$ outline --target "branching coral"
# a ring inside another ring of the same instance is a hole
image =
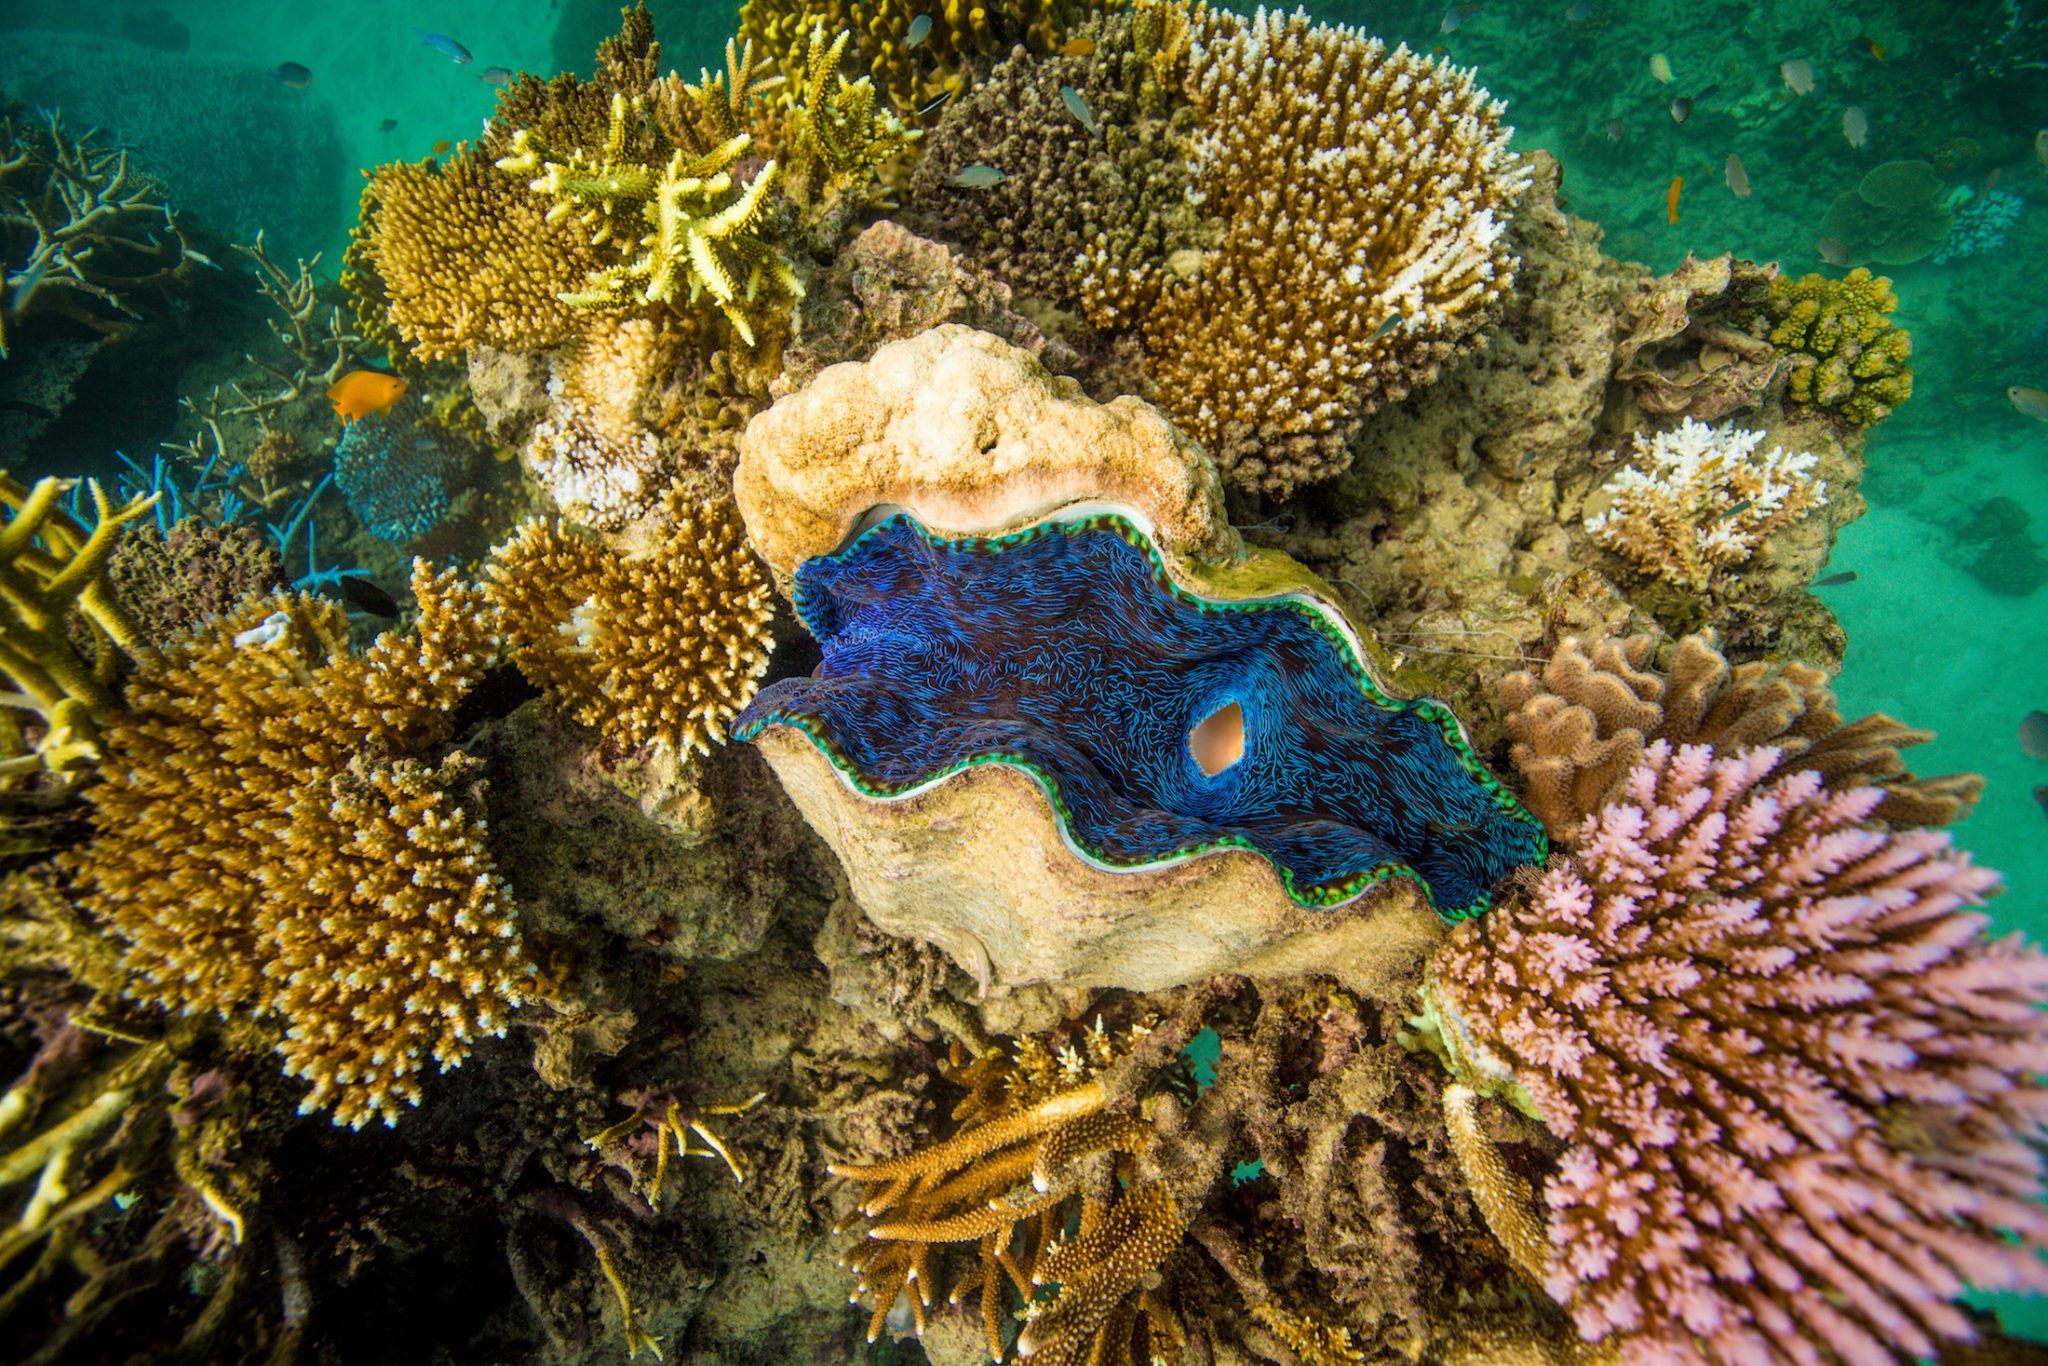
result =
[[[191,247],[161,188],[131,168],[127,151],[94,146],[92,132],[73,138],[51,113],[38,126],[13,116],[0,116],[0,359],[7,357],[11,335],[36,316],[62,317],[103,335],[119,332],[123,318],[134,318],[133,296],[184,280],[196,263],[212,264]]]
[[[802,81],[793,91],[786,138],[792,148],[789,179],[791,196],[800,204],[814,203],[837,182],[858,183],[864,192],[853,197],[850,207],[857,207],[880,195],[877,172],[886,162],[909,151],[922,132],[907,128],[894,112],[879,106],[871,77],[850,81],[840,74],[841,60],[851,34],[843,31],[829,41],[822,27],[811,30]]]
[[[1599,490],[1607,505],[1586,517],[1586,529],[1598,543],[1633,561],[1641,572],[1695,592],[1707,592],[1724,583],[1728,571],[1749,563],[1772,533],[1826,502],[1826,484],[1807,475],[1816,459],[1808,453],[1786,453],[1781,446],[1757,456],[1764,434],[1727,425],[1711,428],[1688,418],[1674,431],[1634,435],[1634,467],[1622,471]]]
[[[120,936],[137,997],[175,1009],[281,1023],[285,1071],[313,1083],[302,1111],[331,1107],[337,1123],[394,1122],[402,1103],[417,1103],[426,1066],[458,1066],[478,1037],[499,1033],[530,985],[509,902],[489,863],[472,764],[436,757],[454,707],[494,654],[480,595],[416,564],[412,587],[421,612],[415,636],[387,633],[363,654],[350,653],[345,612],[332,601],[297,594],[252,600],[144,658],[127,694],[128,711],[107,726],[105,780],[89,791],[96,837],[66,860],[88,910]]]
[[[1504,239],[1508,213],[1529,182],[1529,170],[1509,152],[1501,108],[1463,71],[1372,40],[1358,31],[1264,10],[1252,19],[1205,7],[1193,10],[1180,83],[1198,124],[1189,149],[1194,197],[1223,230],[1220,245],[1197,260],[1126,265],[1100,241],[1086,260],[1083,300],[1097,325],[1138,332],[1168,410],[1237,482],[1278,495],[1346,468],[1345,441],[1362,415],[1432,380],[1443,362],[1471,346],[1511,285],[1515,263]]]
[[[1898,303],[1889,280],[1860,267],[1838,282],[1810,274],[1795,281],[1776,278],[1750,331],[1764,334],[1790,365],[1788,400],[1820,409],[1863,428],[1876,425],[1912,394],[1911,336],[1890,319]]]
[[[650,553],[635,560],[541,522],[529,521],[491,555],[487,590],[522,670],[556,697],[578,720],[623,746],[660,745],[682,756],[725,741],[727,722],[749,703],[767,666],[773,596],[767,575],[745,544],[737,519],[721,506],[693,506],[679,488],[670,492]]]
[[[1886,795],[1872,815],[1895,825],[1941,825],[1954,820],[1974,804],[1984,781],[1971,773],[1920,779],[1907,772],[1900,750],[1932,740],[1933,732],[1910,728],[1880,713],[1846,723],[1823,672],[1798,664],[1749,663],[1731,667],[1708,636],[1694,635],[1679,641],[1666,676],[1652,669],[1655,641],[1649,636],[1562,643],[1539,674],[1524,670],[1507,675],[1498,686],[1515,764],[1527,786],[1524,801],[1557,840],[1570,840],[1587,817],[1618,797],[1649,743],[1711,744],[1725,756],[1768,745],[1782,756],[1773,776],[1796,769],[1817,771],[1831,791],[1858,785],[1883,787]]]
[[[1973,1338],[1971,1319],[1954,1301],[1967,1288],[2048,1289],[2048,1213],[2037,1201],[2041,1159],[2034,1146],[2048,1117],[2048,958],[2014,938],[1988,940],[1985,916],[1968,911],[1999,885],[1933,831],[1890,831],[1867,824],[1886,794],[1875,788],[1828,789],[1817,772],[1782,773],[1773,747],[1731,755],[1661,741],[1647,748],[1620,798],[1585,821],[1575,851],[1488,918],[1459,928],[1432,962],[1427,997],[1467,1081],[1520,1096],[1568,1146],[1543,1195],[1550,1211],[1544,1281],[1589,1340],[1612,1339],[1641,1356],[1673,1361],[1878,1360],[1933,1355],[1940,1340]]]

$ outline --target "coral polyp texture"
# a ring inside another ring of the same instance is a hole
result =
[[[1765,434],[1724,424],[1713,428],[1688,418],[1675,430],[1633,436],[1633,463],[1600,489],[1608,505],[1586,517],[1586,529],[1598,543],[1632,561],[1642,573],[1700,594],[1726,584],[1729,572],[1751,563],[1769,535],[1826,502],[1826,482],[1810,477],[1816,458],[1778,446],[1758,454]]]
[[[301,1112],[331,1109],[336,1123],[394,1122],[404,1105],[418,1103],[423,1073],[459,1065],[478,1039],[500,1033],[532,983],[508,895],[492,869],[473,763],[438,753],[448,736],[450,712],[496,654],[480,594],[416,563],[411,585],[421,612],[413,634],[387,633],[361,655],[350,651],[345,613],[336,602],[300,594],[253,599],[144,656],[126,693],[127,711],[106,728],[103,781],[90,790],[94,839],[67,859],[85,908],[118,936],[139,997],[164,1007],[278,1026],[286,1072],[312,1083]]]
[[[432,531],[448,512],[452,486],[462,474],[463,454],[423,421],[425,410],[417,399],[407,396],[385,413],[365,416],[348,423],[334,454],[335,481],[354,513],[373,537],[396,544],[412,543]]]
[[[2048,959],[2016,938],[1989,940],[1977,906],[1999,883],[1933,831],[1887,831],[1868,822],[1886,794],[1875,788],[1828,789],[1813,771],[1773,775],[1780,756],[1769,746],[1733,756],[1656,742],[1629,776],[1623,796],[1586,821],[1573,852],[1484,920],[1459,927],[1430,965],[1429,996],[1467,1081],[1518,1095],[1568,1145],[1543,1195],[1549,1211],[1545,1288],[1571,1311],[1583,1338],[1616,1342],[1631,1359],[1695,1362],[1923,1358],[1975,1331],[1956,1298],[1967,1289],[2048,1289],[2048,1208],[2038,1203],[2040,1130],[2048,1115]]]
[[[1516,262],[1505,240],[1508,215],[1529,182],[1528,168],[1510,152],[1503,111],[1465,70],[1384,44],[1353,29],[1262,9],[1251,19],[1205,5],[1186,12],[1186,42],[1161,57],[1194,113],[1189,196],[1221,231],[1217,244],[1181,263],[1120,260],[1105,237],[1085,258],[1082,297],[1097,325],[1138,333],[1166,408],[1235,482],[1280,496],[1347,468],[1346,441],[1362,416],[1432,380],[1444,362],[1473,345],[1511,287]],[[1139,10],[1181,7],[1161,0]]]
[[[1912,392],[1911,337],[1890,318],[1898,303],[1889,279],[1859,267],[1839,281],[1817,275],[1773,280],[1759,319],[1750,330],[1763,332],[1789,364],[1788,401],[1821,410],[1859,427],[1875,426],[1909,398]]]
[[[1172,861],[1227,847],[1255,850],[1273,862],[1292,897],[1310,907],[1342,904],[1386,876],[1417,878],[1446,917],[1484,910],[1490,886],[1522,863],[1542,860],[1544,837],[1472,757],[1454,720],[1434,702],[1394,703],[1366,675],[1343,632],[1312,606],[1291,602],[1214,602],[1176,588],[1148,538],[1130,521],[1113,516],[1049,523],[999,539],[942,540],[898,515],[838,554],[809,560],[796,575],[797,612],[825,653],[814,677],[771,684],[739,722],[741,739],[772,725],[802,728],[864,793],[895,797],[990,760],[1019,765],[1044,785],[1070,839],[1088,857],[1115,869]],[[1228,752],[1206,761],[1190,738],[1214,717],[1233,732]]]
[[[681,756],[724,742],[729,722],[752,698],[768,662],[774,599],[768,576],[747,547],[737,519],[721,506],[694,506],[679,492],[672,492],[659,516],[648,552],[631,559],[596,541],[539,521],[527,521],[489,560],[487,589],[520,668],[581,722],[622,746],[660,745]]]

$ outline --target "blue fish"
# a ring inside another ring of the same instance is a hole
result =
[[[904,43],[905,49],[913,49],[922,43],[929,34],[933,26],[933,20],[930,14],[918,14],[910,23]]]
[[[409,26],[419,36],[421,43],[448,57],[455,64],[470,64],[473,59],[468,49],[452,38],[441,34],[429,33],[414,26]]]

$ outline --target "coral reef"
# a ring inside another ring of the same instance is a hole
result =
[[[1588,512],[1585,527],[1599,544],[1634,562],[1640,572],[1700,593],[1711,592],[1731,571],[1750,563],[1773,532],[1826,502],[1826,482],[1809,477],[1816,459],[1806,452],[1788,454],[1781,445],[1756,455],[1765,434],[1724,425],[1714,429],[1687,417],[1676,430],[1634,435],[1634,465],[1620,472],[1600,490],[1607,506]]]
[[[1222,229],[1220,241],[1188,263],[1115,260],[1106,238],[1091,248],[1082,294],[1092,322],[1140,335],[1163,403],[1234,481],[1278,496],[1342,471],[1350,460],[1345,447],[1361,416],[1433,380],[1444,362],[1474,344],[1513,282],[1514,262],[1503,241],[1507,217],[1529,182],[1529,168],[1508,152],[1502,109],[1460,69],[1385,46],[1354,29],[1313,24],[1305,14],[1262,11],[1252,19],[1208,8],[1188,11],[1177,55],[1182,95],[1194,111],[1191,196]]]
[[[1838,282],[1813,274],[1795,280],[1775,279],[1749,330],[1767,338],[1789,363],[1788,401],[1821,409],[1859,427],[1875,426],[1912,395],[1911,336],[1889,318],[1898,304],[1889,279],[1859,267]]]
[[[775,609],[769,580],[744,544],[739,522],[720,504],[695,505],[680,486],[670,491],[645,554],[632,558],[538,520],[526,522],[490,556],[486,591],[521,669],[580,721],[621,747],[660,746],[680,758],[725,741],[728,723],[749,703],[768,662],[768,628]]]
[[[6,359],[19,333],[39,319],[63,319],[100,336],[117,335],[138,315],[137,304],[144,295],[184,282],[205,258],[192,247],[161,186],[131,166],[130,150],[96,145],[97,128],[77,137],[66,130],[55,112],[34,123],[23,116],[0,112],[0,359]]]
[[[336,604],[299,594],[252,600],[145,657],[127,691],[127,709],[107,725],[105,780],[90,790],[94,838],[65,859],[88,912],[118,935],[136,999],[275,1026],[286,1073],[312,1082],[301,1111],[331,1108],[337,1123],[394,1122],[403,1104],[417,1104],[427,1066],[456,1067],[480,1038],[499,1033],[532,986],[510,908],[491,869],[472,764],[434,753],[447,736],[448,715],[493,655],[481,597],[417,565],[412,585],[421,613],[414,637],[390,632],[360,656],[348,651],[345,615]]]
[[[1644,751],[1620,798],[1586,820],[1574,851],[1487,919],[1459,928],[1430,964],[1428,1001],[1459,1075],[1476,1087],[1517,1097],[1568,1145],[1543,1193],[1549,1212],[1543,1283],[1571,1311],[1582,1336],[1677,1361],[1735,1361],[1782,1355],[1869,1360],[1934,1353],[1940,1340],[1974,1338],[1971,1318],[1952,1302],[1968,1286],[2038,1290],[2048,1286],[2036,1140],[2048,1111],[2038,1074],[2048,1062],[2048,959],[2014,939],[1991,941],[1973,907],[1997,888],[1997,877],[1950,850],[1946,835],[1865,825],[1886,795],[1874,787],[1827,788],[1817,772],[1779,773],[1780,753],[1768,746],[1735,755],[1659,741]]]
[[[1739,325],[1760,310],[1777,283],[1776,269],[1726,255],[1702,261],[1691,255],[1669,275],[1636,281],[1620,299],[1620,331],[1614,346],[1614,379],[1633,385],[1637,401],[1645,413],[1713,422],[1733,412],[1761,406],[1766,391],[1785,364],[1771,343],[1752,336]]]
[[[1995,250],[2004,245],[2009,231],[2018,221],[2024,211],[2025,200],[2004,190],[1991,189],[1970,198],[1955,212],[1952,226],[1930,259],[1936,265],[1964,259]]]
[[[449,509],[452,488],[463,472],[465,454],[424,423],[425,409],[410,393],[385,413],[366,416],[349,422],[334,452],[334,481],[363,527],[376,539],[402,545],[417,541],[437,527]]]
[[[1954,216],[1945,203],[1945,189],[1931,164],[1917,160],[1899,160],[1882,163],[1865,173],[1855,189],[1837,196],[1819,227],[1822,234],[1840,244],[1847,262],[1874,262],[1881,265],[1901,265],[1924,259],[1941,245],[1953,227]]]
[[[107,562],[108,587],[147,640],[162,640],[220,616],[246,597],[271,593],[287,585],[278,553],[250,526],[216,526],[196,515],[177,520],[166,531],[147,519],[130,524]]]
[[[1514,762],[1524,781],[1523,801],[1556,840],[1569,840],[1589,816],[1617,799],[1648,744],[1712,745],[1724,756],[1770,745],[1781,757],[1772,777],[1797,769],[1817,772],[1830,790],[1854,786],[1883,788],[1885,796],[1872,815],[1896,825],[1942,825],[1961,817],[1976,801],[1984,781],[1971,773],[1917,779],[1907,769],[1899,751],[1932,740],[1933,732],[1909,728],[1881,713],[1845,722],[1824,672],[1807,666],[1756,661],[1731,667],[1709,636],[1694,635],[1677,642],[1665,672],[1655,670],[1656,641],[1650,636],[1560,643],[1540,673],[1524,670],[1507,674],[1498,685]]]

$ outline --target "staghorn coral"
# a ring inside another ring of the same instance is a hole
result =
[[[957,1045],[944,1076],[969,1093],[952,1111],[958,1126],[951,1138],[901,1157],[872,1164],[833,1164],[831,1174],[863,1183],[863,1197],[840,1231],[867,1220],[865,1239],[842,1258],[860,1278],[856,1295],[873,1306],[867,1339],[874,1342],[902,1297],[921,1335],[932,1303],[934,1251],[948,1244],[976,1244],[976,1264],[954,1284],[951,1304],[976,1294],[990,1356],[1003,1358],[1004,1287],[1013,1285],[1027,1307],[1018,1353],[1050,1366],[1081,1366],[1097,1360],[1147,1361],[1184,1337],[1173,1314],[1153,1288],[1158,1267],[1182,1242],[1183,1218],[1171,1190],[1139,1169],[1154,1137],[1146,1123],[1109,1109],[1110,1094],[1097,1077],[1124,1048],[1098,1023],[1080,1042],[1055,1053],[1037,1039],[1022,1040],[1008,1058],[994,1049],[972,1059]],[[1060,1289],[1050,1304],[1036,1301],[1036,1288],[1057,1281]]]
[[[384,634],[363,654],[350,653],[345,614],[337,603],[300,594],[253,599],[142,659],[123,713],[107,727],[105,780],[89,791],[95,837],[64,860],[86,910],[119,936],[136,998],[172,1009],[280,1025],[285,1072],[312,1083],[301,1112],[332,1108],[336,1123],[394,1122],[403,1103],[417,1103],[426,1066],[456,1067],[479,1037],[498,1033],[531,986],[510,906],[490,864],[471,763],[435,757],[452,710],[494,654],[480,595],[416,563],[411,587],[421,610],[416,635]]]
[[[186,281],[196,264],[212,264],[191,247],[162,187],[130,166],[130,152],[94,145],[97,128],[74,138],[53,112],[36,122],[0,112],[0,359],[7,358],[12,337],[37,318],[62,318],[103,336],[118,335],[135,312],[136,296]]]
[[[1347,440],[1362,416],[1434,379],[1442,363],[1471,347],[1511,286],[1516,262],[1503,241],[1509,211],[1529,184],[1529,168],[1509,152],[1501,108],[1460,69],[1385,46],[1356,30],[1262,9],[1253,19],[1202,6],[1193,10],[1179,82],[1197,123],[1186,154],[1193,165],[1191,195],[1222,228],[1220,243],[1194,260],[1131,264],[1116,260],[1105,238],[1089,250],[1082,293],[1089,317],[1099,326],[1138,333],[1167,408],[1235,482],[1280,496],[1348,466]]]
[[[1953,1301],[1966,1289],[2048,1288],[2048,1212],[2037,1202],[2041,1157],[2031,1145],[2047,1122],[2048,958],[2014,938],[1990,941],[1977,906],[1999,883],[1933,831],[1889,831],[1867,824],[1885,793],[1865,786],[1830,791],[1816,772],[1782,773],[1775,748],[1732,754],[1660,741],[1645,751],[1619,799],[1586,820],[1574,854],[1528,882],[1514,902],[1455,932],[1431,963],[1425,997],[1463,1080],[1528,1105],[1568,1146],[1543,1194],[1550,1213],[1544,1281],[1589,1341],[1613,1341],[1632,1359],[1704,1362],[1929,1357],[1942,1339],[1972,1340],[1971,1318]]]
[[[589,538],[572,536],[541,521],[528,521],[490,555],[486,590],[521,669],[580,721],[621,746],[658,745],[682,757],[725,741],[727,723],[749,703],[767,666],[773,595],[768,578],[746,545],[739,523],[722,505],[693,505],[681,487],[670,490],[647,554],[630,559]]]
[[[1606,505],[1588,514],[1584,526],[1598,543],[1634,562],[1640,572],[1701,594],[1724,586],[1728,572],[1751,561],[1771,533],[1826,502],[1826,483],[1808,477],[1816,458],[1775,447],[1761,456],[1754,454],[1765,434],[1724,424],[1714,429],[1687,417],[1675,431],[1633,435],[1635,465],[1608,481],[1589,504],[1604,495]]]
[[[836,191],[857,185],[857,192],[847,195],[834,227],[843,227],[845,215],[886,198],[886,190],[876,176],[889,160],[906,155],[923,132],[907,128],[894,112],[878,106],[872,78],[865,76],[850,82],[839,71],[850,33],[843,31],[830,41],[821,27],[810,33],[802,81],[792,85],[783,138],[792,148],[786,185],[792,201],[809,207]],[[741,68],[728,43],[729,63],[736,74]]]
[[[1748,330],[1765,338],[1785,357],[1789,367],[1788,401],[1816,408],[1862,428],[1874,426],[1912,395],[1911,335],[1889,318],[1898,304],[1889,279],[1859,267],[1838,282],[1810,274],[1795,281],[1777,277]]]
[[[1900,750],[1932,740],[1933,732],[1909,728],[1881,713],[1845,722],[1823,672],[1803,665],[1753,662],[1731,667],[1708,635],[1692,635],[1678,642],[1666,674],[1652,669],[1656,643],[1650,636],[1562,643],[1539,674],[1522,669],[1503,678],[1498,687],[1514,763],[1525,781],[1525,802],[1554,839],[1569,841],[1591,814],[1617,798],[1648,743],[1711,744],[1726,755],[1770,745],[1782,755],[1778,771],[1815,770],[1831,790],[1856,785],[1881,786],[1887,794],[1873,815],[1895,825],[1942,825],[1957,819],[1975,803],[1984,782],[1970,773],[1919,779],[1908,772]]]

